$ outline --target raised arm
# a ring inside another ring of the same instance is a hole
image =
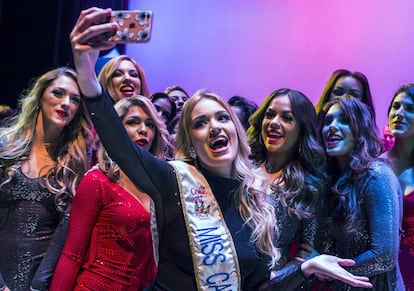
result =
[[[130,139],[120,119],[114,109],[113,104],[105,89],[100,86],[95,71],[95,66],[100,50],[108,49],[114,46],[114,43],[103,40],[100,36],[104,33],[115,29],[116,25],[106,22],[111,13],[111,9],[90,8],[86,10],[82,11],[70,35],[75,66],[78,76],[79,85],[98,135],[109,155],[121,168],[135,184],[152,197],[154,193],[158,192],[157,187],[161,187],[167,174],[167,168],[166,163],[154,157],[148,152],[142,149]]]
[[[111,13],[111,9],[102,9],[93,7],[82,11],[70,35],[71,44],[75,67],[77,72],[80,89],[83,95],[87,97],[93,97],[101,95],[102,91],[95,72],[95,65],[99,56],[100,51],[110,49],[114,47],[116,43],[103,40],[101,36],[107,32],[114,31],[116,28],[116,24],[110,23],[107,22]]]

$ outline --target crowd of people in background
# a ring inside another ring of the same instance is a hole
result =
[[[390,99],[387,124],[382,135],[376,124],[375,106],[368,79],[363,73],[342,69],[331,73],[315,105],[300,91],[289,88],[275,88],[259,105],[243,96],[221,96],[203,88],[191,94],[177,84],[158,92],[150,92],[144,69],[130,55],[115,56],[104,64],[97,75],[94,67],[101,51],[109,49],[115,44],[95,37],[114,29],[114,25],[106,21],[110,9],[90,8],[82,11],[70,35],[75,68],[60,67],[40,75],[20,98],[18,108],[1,107],[0,142],[0,290],[208,290],[363,290],[414,290],[414,97],[414,83],[399,87]]]

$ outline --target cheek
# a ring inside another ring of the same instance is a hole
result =
[[[148,137],[151,144],[152,144],[153,140],[154,141],[156,134],[156,132],[152,130],[149,130],[148,133]]]
[[[72,102],[70,106],[70,109],[73,115],[75,115],[78,111],[80,107],[80,104],[76,103],[74,103]]]
[[[323,127],[321,132],[321,136],[323,141],[326,141],[326,139],[328,131],[328,127]]]
[[[298,144],[299,138],[299,130],[296,128],[294,128],[293,130],[292,128],[291,141],[293,144],[294,146],[297,142]]]
[[[134,137],[134,133],[135,135],[136,129],[133,127],[124,125],[127,133],[130,138],[133,139]]]
[[[61,99],[60,99],[56,97],[48,96],[43,95],[40,101],[40,107],[43,108],[52,108],[57,105],[61,103]]]
[[[204,130],[193,130],[191,134],[191,140],[193,144],[194,145],[202,143],[203,139],[204,141],[205,139],[204,137],[206,136],[203,131]]]
[[[112,78],[110,84],[111,86],[115,88],[120,82],[121,81],[117,78]]]
[[[268,127],[270,122],[267,120],[263,120],[261,124],[261,135],[264,136],[266,134],[267,130]]]
[[[407,116],[406,117],[411,127],[414,123],[414,113],[409,113],[405,115]]]
[[[349,131],[347,138],[347,146],[349,149],[350,150],[356,145],[356,141],[352,134]]]
[[[134,92],[138,94],[141,93],[141,80],[139,78],[135,78],[137,79],[134,79],[134,83],[136,88],[136,92]]]
[[[72,108],[71,111],[71,117],[69,122],[71,122],[75,117],[78,112],[79,108],[79,107],[75,105],[72,111]]]
[[[284,122],[283,126],[285,130],[285,131],[289,133],[291,137],[297,138],[299,134],[299,126],[297,124],[285,123]]]

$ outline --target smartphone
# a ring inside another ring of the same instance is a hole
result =
[[[116,23],[118,27],[114,34],[108,39],[117,43],[144,43],[149,41],[151,36],[153,13],[151,10],[116,10],[112,11],[110,21]]]

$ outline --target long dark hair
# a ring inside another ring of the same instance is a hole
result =
[[[375,121],[375,109],[369,83],[367,77],[363,73],[356,71],[353,72],[345,69],[338,69],[333,72],[328,79],[321,95],[315,106],[317,114],[319,114],[323,107],[329,100],[333,90],[338,79],[342,77],[351,77],[359,81],[360,85],[361,85],[362,89],[361,101],[369,107],[373,116]]]
[[[293,114],[298,123],[300,130],[295,152],[293,159],[283,167],[283,178],[278,185],[272,185],[275,189],[281,202],[288,207],[289,214],[301,217],[307,216],[309,211],[318,203],[321,194],[324,190],[326,181],[326,160],[324,151],[317,131],[316,114],[312,103],[304,94],[299,91],[286,88],[282,88],[271,93],[264,101],[250,118],[250,126],[247,131],[248,142],[251,148],[251,153],[250,158],[257,164],[261,164],[265,162],[267,158],[267,151],[262,141],[261,134],[261,126],[267,109],[272,100],[283,95],[287,95],[290,100]]]
[[[327,103],[321,111],[322,121],[318,129],[322,135],[323,121],[328,111],[333,105],[338,104],[349,123],[350,129],[355,139],[355,145],[348,154],[350,159],[349,163],[344,172],[338,168],[336,158],[332,157],[328,158],[328,172],[331,177],[332,184],[330,188],[330,194],[327,199],[330,207],[331,216],[335,222],[349,232],[355,231],[354,226],[356,218],[357,202],[357,196],[361,189],[363,182],[370,173],[373,163],[381,159],[379,157],[382,152],[382,146],[379,138],[374,130],[375,124],[373,115],[368,106],[357,99],[348,95],[346,98],[335,98]]]

